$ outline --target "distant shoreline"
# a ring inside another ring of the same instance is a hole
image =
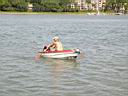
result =
[[[19,14],[24,15],[34,15],[47,14],[88,14],[85,12],[10,12],[0,11],[0,14],[8,14],[21,15]]]
[[[12,12],[0,11],[0,16],[1,14],[10,15],[43,15],[47,14],[52,15],[62,15],[66,14],[71,15],[98,15],[94,12]],[[101,12],[100,16],[101,15],[124,15],[124,14],[110,13],[111,12],[105,13],[106,12]]]

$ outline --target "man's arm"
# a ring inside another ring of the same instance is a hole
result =
[[[54,42],[53,41],[51,45],[50,43],[44,51],[45,52],[51,47],[55,46]]]

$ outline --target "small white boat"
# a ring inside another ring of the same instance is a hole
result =
[[[76,57],[80,54],[80,50],[78,49],[72,49],[74,50],[70,50],[56,51],[49,51],[41,53],[41,57],[51,58],[55,58],[58,59],[56,58],[61,59],[73,59],[78,58]]]

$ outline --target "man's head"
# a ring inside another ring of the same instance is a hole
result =
[[[58,36],[56,36],[53,38],[53,42],[54,40],[55,42],[60,40]]]

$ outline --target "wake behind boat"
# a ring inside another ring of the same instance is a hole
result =
[[[78,49],[72,49],[74,50],[70,50],[56,51],[51,51],[43,52],[39,52],[42,54],[39,56],[49,58],[62,59],[73,59],[77,58],[80,53],[80,50]]]

